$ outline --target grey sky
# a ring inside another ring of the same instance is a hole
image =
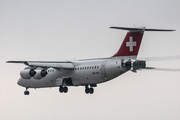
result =
[[[24,120],[41,120],[78,119],[123,119],[133,119],[160,120],[180,119],[180,76],[179,72],[155,71],[144,70],[137,73],[129,72],[111,81],[98,85],[93,95],[86,95],[84,92],[84,87],[69,87],[69,94],[60,94],[57,88],[29,89],[30,95],[25,97],[23,93],[25,89],[17,85],[17,81],[20,76],[19,73],[26,66],[19,64],[6,64],[5,62],[9,60],[67,60],[108,57],[112,56],[119,48],[127,32],[125,31],[109,29],[110,26],[125,26],[129,27],[138,26],[145,26],[148,28],[158,28],[175,29],[175,32],[145,32],[139,53],[139,58],[144,57],[151,57],[180,55],[180,0],[127,0],[96,0],[77,1],[51,0],[16,0],[12,1],[6,0],[0,0],[0,55],[1,59],[0,74],[0,119],[5,120]],[[150,66],[177,68],[180,66],[180,60],[174,60],[172,61],[150,61],[146,64]]]

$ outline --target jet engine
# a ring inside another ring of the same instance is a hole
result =
[[[36,69],[35,72],[37,73],[32,77],[35,79],[40,79],[46,76],[47,75],[47,71],[45,70]]]
[[[35,75],[37,73],[32,69],[25,69],[20,72],[20,76],[24,79],[29,79]]]

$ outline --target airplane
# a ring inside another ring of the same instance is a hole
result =
[[[20,77],[17,83],[19,85],[26,88],[23,95],[28,95],[31,93],[27,90],[30,88],[38,88],[55,87],[59,87],[59,93],[68,93],[68,86],[85,86],[85,94],[94,94],[94,88],[92,87],[97,87],[97,84],[103,83],[113,79],[129,71],[136,72],[140,69],[146,69],[146,61],[141,60],[137,60],[138,51],[140,47],[144,32],[147,31],[174,31],[176,30],[164,29],[147,29],[144,27],[137,27],[133,28],[125,27],[109,27],[115,29],[126,30],[128,31],[126,35],[122,44],[117,52],[113,56],[105,58],[87,59],[79,60],[57,61],[7,61],[7,63],[24,63],[27,67],[20,72]]]

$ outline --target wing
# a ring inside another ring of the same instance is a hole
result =
[[[33,67],[39,67],[48,68],[50,67],[55,68],[59,68],[57,69],[62,68],[74,68],[75,66],[73,62],[69,61],[8,61],[5,63],[22,63],[28,66]]]

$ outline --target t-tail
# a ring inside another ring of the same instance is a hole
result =
[[[144,31],[173,31],[175,30],[159,29],[147,29],[144,27],[135,28],[119,27],[109,27],[115,29],[128,30],[128,33],[127,33],[123,42],[117,53],[114,55],[112,56],[115,57],[127,57],[131,59],[136,59],[138,54],[141,43],[143,37]]]

